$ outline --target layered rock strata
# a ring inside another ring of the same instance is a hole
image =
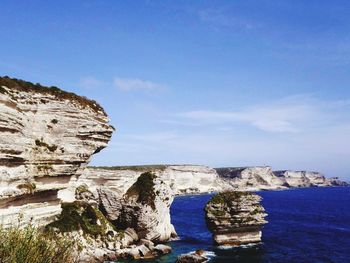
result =
[[[345,186],[348,184],[346,183],[341,181],[337,178],[327,178],[323,175],[317,172],[299,171],[275,171],[274,174],[283,180],[290,187],[311,187],[334,186]]]
[[[231,168],[216,168],[217,172],[222,179],[234,189],[243,190],[258,190],[285,189],[289,187],[283,178],[276,176],[273,172],[271,167],[233,167]]]
[[[96,189],[90,189],[85,185],[81,185],[76,188],[75,196],[76,200],[71,203],[62,203],[63,210],[55,222],[48,225],[47,229],[79,240],[82,245],[83,251],[79,254],[81,255],[80,262],[102,262],[106,260],[115,260],[120,258],[145,259],[156,257],[170,252],[171,248],[161,243],[168,241],[173,237],[177,237],[175,230],[170,221],[170,206],[173,200],[173,195],[169,186],[149,171],[140,175],[132,186],[122,195],[104,186]]]
[[[266,214],[260,203],[261,197],[255,194],[248,192],[231,191],[217,194],[209,201],[205,207],[207,226],[213,234],[213,238],[216,244],[222,246],[236,246],[260,243],[262,234],[261,230],[263,225],[268,222],[264,219]]]
[[[221,179],[215,170],[206,166],[194,165],[152,165],[148,166],[133,166],[99,167],[89,167],[84,170],[79,178],[78,183],[87,185],[90,187],[95,188],[102,184],[120,193],[125,192],[136,180],[140,173],[150,171],[155,174],[168,185],[169,185],[175,195],[204,193],[220,191],[226,187],[226,185]]]
[[[314,187],[337,186],[345,186],[348,184],[336,178],[327,178],[319,172],[295,171],[273,171],[271,167],[265,166],[267,167],[237,167],[217,168],[215,169],[222,180],[226,182],[226,185],[232,186],[232,189],[252,191],[261,190],[272,190],[279,189],[281,190],[289,188],[302,187]]]
[[[114,128],[108,124],[108,117],[101,107],[95,102],[71,93],[65,92],[55,87],[48,88],[37,84],[1,76],[0,81],[0,222],[5,225],[17,221],[17,217],[21,215],[22,221],[42,225],[49,222],[61,211],[60,202],[66,198],[71,198],[62,191],[68,187],[72,178],[78,176],[81,168],[87,164],[93,154],[98,152],[107,146]]]

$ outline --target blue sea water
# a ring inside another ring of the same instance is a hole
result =
[[[267,219],[269,223],[263,228],[263,244],[255,247],[235,249],[219,249],[213,245],[211,235],[206,226],[203,208],[212,195],[201,195],[180,197],[176,198],[171,208],[172,222],[180,237],[178,241],[169,242],[174,252],[151,262],[161,263],[174,262],[179,254],[186,253],[199,249],[203,249],[214,252],[210,262],[221,263],[227,262],[252,263],[279,262],[284,263],[298,262],[299,263],[308,262],[312,263],[319,262],[350,263],[350,187],[336,187],[334,188],[310,188],[281,191],[270,191],[258,192],[263,198],[262,202],[268,215]]]

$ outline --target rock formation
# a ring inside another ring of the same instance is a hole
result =
[[[250,191],[263,190],[284,189],[298,187],[313,187],[317,186],[321,187],[326,186],[344,186],[348,185],[337,178],[325,178],[325,176],[317,172],[297,171],[273,171],[271,167],[265,166],[267,167],[241,167],[215,168],[221,179],[223,179],[226,183],[226,185],[230,185],[233,189]]]
[[[236,168],[230,167],[232,168],[216,168],[216,170],[222,179],[235,189],[242,190],[259,190],[284,189],[290,186],[280,177],[276,176],[273,172],[271,167],[242,167]]]
[[[203,250],[196,250],[195,252],[187,253],[188,254],[183,254],[179,256],[178,257],[175,263],[199,263],[206,262],[210,259],[205,256],[205,251]]]
[[[150,171],[156,174],[158,178],[164,181],[173,191],[175,195],[205,193],[219,191],[225,188],[225,183],[220,178],[215,170],[206,166],[194,165],[154,165],[152,166],[139,166],[93,167],[89,167],[84,170],[82,175],[79,177],[78,184],[85,184],[90,187],[95,188],[102,184],[122,194],[124,192],[134,183],[140,174],[140,173]]]
[[[283,180],[287,184],[291,187],[309,187],[336,186],[344,186],[348,185],[346,183],[341,181],[337,178],[325,178],[325,176],[317,172],[299,171],[275,171],[274,174]]]
[[[71,203],[62,203],[63,210],[57,219],[46,227],[47,229],[73,238],[77,238],[82,244],[83,248],[81,262],[101,262],[105,260],[114,260],[120,258],[144,259],[151,258],[171,252],[171,248],[161,243],[168,241],[173,237],[177,236],[174,228],[170,221],[170,206],[173,200],[173,195],[170,187],[152,173],[147,172],[140,175],[134,184],[122,195],[105,187],[101,187],[91,191],[86,185],[81,185],[76,188],[75,195],[76,200]]]
[[[0,77],[0,84],[0,221],[5,225],[15,221],[20,214],[24,223],[30,220],[34,223],[42,225],[49,222],[61,211],[60,201],[72,198],[64,191],[68,186],[72,178],[79,175],[80,168],[86,165],[93,154],[106,147],[114,128],[108,124],[108,117],[101,107],[95,102],[71,93],[65,92],[55,87],[48,88],[40,85],[6,77]]]
[[[231,191],[217,194],[208,202],[205,208],[206,214],[206,219],[208,227],[213,233],[214,240],[217,245],[230,246],[237,246],[249,244],[255,244],[260,243],[262,234],[261,229],[263,224],[267,223],[264,218],[266,215],[263,208],[260,203],[261,197],[255,194],[248,192]]]

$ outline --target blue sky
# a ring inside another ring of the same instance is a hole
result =
[[[164,163],[183,163],[204,164],[216,167],[225,166],[271,165],[276,169],[318,170],[328,175],[350,179],[350,6],[350,1],[274,1],[270,0],[248,1],[34,1],[2,0],[1,4],[0,29],[1,34],[0,65],[1,74],[59,87],[98,100],[109,114],[112,123],[117,129],[108,147],[93,158],[93,165],[118,165]]]

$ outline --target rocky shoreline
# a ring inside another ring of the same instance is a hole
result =
[[[260,236],[260,226],[264,223],[262,210],[255,195],[243,191],[286,189],[296,187],[330,186],[347,185],[337,179],[327,179],[319,173],[286,171],[274,172],[270,167],[214,168],[198,165],[164,165],[113,167],[87,167],[92,156],[106,147],[111,138],[114,129],[109,123],[108,116],[97,102],[61,90],[56,87],[47,87],[8,77],[0,77],[0,221],[3,227],[10,226],[20,218],[20,225],[32,225],[79,241],[81,262],[100,262],[122,258],[150,258],[169,253],[171,248],[163,244],[176,236],[176,231],[171,223],[170,207],[175,195],[199,194],[211,192],[240,191],[239,198],[219,204],[213,202],[208,204],[206,209],[209,225],[213,226],[214,238],[218,244],[236,244],[259,241]],[[233,217],[235,213],[239,213],[241,220],[248,212],[250,223],[238,221]],[[238,235],[233,228],[224,224],[225,220],[240,230]],[[223,216],[224,222],[216,216]],[[226,233],[221,230],[224,226]]]

